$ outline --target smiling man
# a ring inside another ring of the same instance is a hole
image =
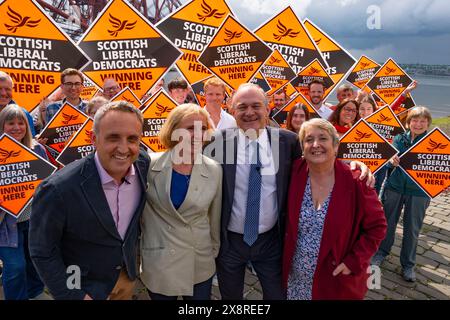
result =
[[[143,118],[141,112],[129,103],[121,101],[107,104],[98,110],[94,119],[94,131],[93,138],[96,152],[81,160],[75,161],[47,179],[42,183],[35,194],[30,225],[30,253],[39,274],[55,299],[98,299],[127,300],[132,298],[137,273],[136,256],[137,251],[138,227],[145,200],[146,175],[149,163],[147,154],[138,150],[142,132]]]
[[[312,104],[319,115],[323,118],[327,120],[332,113],[333,112],[329,107],[324,104],[323,98],[325,91],[326,88],[324,82],[320,80],[312,80],[308,85],[308,89],[309,89],[308,93],[309,99]]]

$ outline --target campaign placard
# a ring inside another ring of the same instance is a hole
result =
[[[2,201],[0,208],[17,219],[30,202],[36,189],[41,182],[55,171],[57,168],[34,152],[6,134],[2,134],[0,138],[0,198]]]
[[[64,148],[56,159],[60,163],[64,166],[76,160],[84,158],[95,150],[95,148],[93,145],[92,140],[93,120],[89,118],[72,137],[66,144]]]
[[[264,75],[260,72],[258,72],[249,82],[257,85],[263,89],[268,95],[269,93],[270,90],[271,92],[271,87],[268,81]]]
[[[137,108],[140,108],[141,104],[141,102],[134,92],[129,88],[127,87],[123,89],[118,93],[118,94],[111,99],[111,102],[121,101],[125,101],[130,103]]]
[[[297,75],[291,82],[297,91],[303,94],[303,96],[307,96],[309,91],[308,84],[314,80],[319,80],[324,82],[325,86],[325,91],[323,97],[323,101],[330,94],[333,88],[334,84],[333,80],[327,73],[325,68],[320,63],[317,59],[316,59],[300,71]]]
[[[391,105],[403,92],[413,81],[395,62],[391,57],[386,62],[375,74],[367,83],[367,87],[368,87],[380,97],[386,104]]]
[[[176,63],[177,68],[184,77],[191,85],[211,76],[209,70],[202,64],[198,62],[198,58],[211,40],[218,28],[229,14],[233,15],[232,10],[224,0],[192,0],[182,6],[158,23],[156,27],[170,39],[183,53],[183,54]]]
[[[346,80],[354,85],[360,89],[362,89],[373,76],[379,70],[381,66],[377,63],[371,59],[366,56],[362,55],[358,61],[357,61],[347,77]]]
[[[208,45],[200,55],[198,61],[204,65],[215,75],[227,84],[231,88],[235,90],[243,83],[249,82],[252,77],[256,74],[267,59],[271,55],[272,51],[266,44],[232,16],[228,15]]]
[[[370,90],[366,85],[364,88],[363,86],[363,90],[367,92],[370,92],[371,97],[372,97],[376,104],[378,108],[386,106],[387,104],[382,101],[380,97],[375,93]]]
[[[281,128],[286,128],[287,124],[286,122],[289,111],[298,103],[304,104],[307,108],[309,112],[310,116],[310,119],[315,118],[320,118],[320,116],[315,109],[311,104],[301,93],[297,93],[290,101],[288,101],[284,107],[272,117],[272,120],[276,122]]]
[[[417,105],[411,93],[407,93],[405,100],[401,103],[397,105],[397,104],[395,101],[391,106],[391,107],[393,111],[396,115],[406,112],[413,108]],[[399,97],[396,101],[401,98]]]
[[[344,48],[325,32],[316,25],[309,19],[304,19],[304,25],[314,40],[324,59],[328,65],[327,73],[330,75],[335,84],[339,83],[355,63],[356,59]]]
[[[47,138],[48,140],[46,144],[47,146],[59,154],[64,148],[66,143],[71,137],[74,133],[78,131],[79,129],[88,118],[88,116],[71,105],[67,103],[62,106],[51,120],[47,124],[40,134],[40,138]]]
[[[98,95],[100,91],[98,87],[91,81],[88,78],[84,77],[83,86],[82,93],[81,91],[80,97],[82,100],[87,101],[91,100],[94,97]]]
[[[389,106],[385,106],[378,110],[364,120],[368,123],[381,135],[390,143],[392,143],[393,139],[397,134],[404,133],[405,131],[404,127],[393,112]]]
[[[400,156],[400,168],[410,176],[411,178],[429,197],[433,198],[437,196],[443,191],[450,186],[450,140],[446,134],[439,128],[434,128],[424,137],[417,143]]]
[[[144,119],[143,132],[141,143],[154,152],[161,152],[166,150],[164,146],[160,142],[158,135],[170,112],[177,107],[177,103],[162,89],[155,94],[142,111]]]
[[[271,95],[281,89],[285,86],[294,78],[295,78],[296,74],[292,68],[289,64],[284,58],[278,50],[274,50],[272,54],[261,69],[261,72],[269,84],[272,89],[266,93],[269,95]]]
[[[298,92],[297,91],[291,83],[288,84],[283,88],[286,93],[288,97],[292,97],[296,95],[297,95]]]
[[[388,162],[388,160],[399,152],[381,135],[368,124],[364,119],[360,119],[354,126],[341,137],[337,157],[338,159],[346,161],[360,161],[367,165],[372,172],[375,173]]]
[[[291,7],[289,6],[265,22],[253,32],[268,44],[267,45],[274,50],[278,50],[293,69],[297,75],[304,67],[317,58],[324,67],[329,68],[326,62],[322,57],[314,41],[304,26]]]
[[[37,107],[42,99],[50,95],[60,84],[60,73],[67,68],[83,69],[90,61],[88,56],[81,50],[75,44],[35,0],[18,1],[6,0],[0,3],[0,69],[10,75],[13,80],[13,95],[16,103],[31,112]]]
[[[182,54],[175,46],[146,19],[134,6],[123,0],[112,0],[105,7],[79,41],[78,45],[91,57],[92,61],[84,70],[84,74],[92,80],[97,86],[102,87],[105,79],[112,78],[123,88],[128,87],[141,99],[168,71],[172,65]]]

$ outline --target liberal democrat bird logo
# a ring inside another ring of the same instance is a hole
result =
[[[317,46],[318,45],[319,45],[322,39],[323,38],[318,38],[320,39],[314,40]]]
[[[371,63],[363,62],[362,61],[361,66],[363,69],[369,66],[370,64]]]
[[[122,96],[122,99],[125,100],[125,101],[133,104],[135,101],[134,99],[129,98],[125,96]]]
[[[217,9],[213,9],[205,2],[207,1],[203,1],[203,2],[201,5],[203,13],[203,15],[198,13],[197,12],[197,17],[198,17],[200,21],[204,22],[207,18],[212,17],[217,19],[222,18],[225,14],[225,12],[218,12],[218,10]]]
[[[268,64],[273,65],[271,64],[276,64],[281,62],[281,59],[277,59],[277,58],[272,56],[269,60]]]
[[[230,43],[232,39],[236,39],[241,37],[242,33],[243,32],[231,31],[226,28],[225,29],[225,33],[227,37],[227,38],[223,40],[227,43]]]
[[[61,122],[66,125],[70,122],[77,119],[79,115],[70,115],[63,113],[62,112],[62,117],[65,119]]]
[[[309,70],[308,74],[310,75],[319,74],[320,70],[316,68],[312,67],[309,69]]]
[[[386,73],[385,71],[386,75],[388,75],[396,71],[397,70],[396,68],[392,68],[386,67]]]
[[[88,137],[84,139],[86,143],[90,144],[92,143],[91,138],[91,131],[87,130],[85,130],[85,135]]]
[[[16,151],[8,151],[4,149],[0,148],[0,163],[5,163],[7,159],[16,157],[20,155],[21,151],[22,150]]]
[[[283,38],[285,37],[289,37],[293,38],[297,37],[300,32],[301,31],[296,32],[291,28],[288,29],[285,25],[284,26],[280,20],[278,20],[277,26],[279,33],[280,34],[273,33],[274,39],[279,41]]]
[[[426,149],[430,152],[434,152],[436,150],[441,149],[445,149],[448,145],[449,144],[438,143],[430,139],[429,144],[431,146]]]
[[[158,111],[156,112],[155,113],[156,116],[161,117],[164,113],[168,113],[174,109],[167,106],[163,106],[157,103],[156,102],[156,107]]]
[[[123,20],[123,21],[109,14],[110,18],[109,21],[111,24],[115,29],[111,30],[108,30],[109,34],[114,37],[117,37],[119,32],[123,30],[130,30],[134,28],[137,22],[136,19],[134,22],[130,22],[127,20]]]
[[[372,134],[368,133],[365,133],[358,130],[356,130],[356,132],[357,138],[356,136],[355,141],[359,141],[358,142],[362,140],[363,139],[370,138]]]
[[[7,14],[10,18],[10,19],[15,25],[4,24],[8,31],[15,33],[19,28],[24,27],[28,27],[33,28],[37,27],[41,19],[35,20],[31,20],[31,17],[28,16],[22,17],[22,15],[12,9],[8,6],[8,10]]]
[[[392,120],[392,118],[387,116],[383,114],[380,114],[380,116],[377,120],[379,123],[388,122]]]

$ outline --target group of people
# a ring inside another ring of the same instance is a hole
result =
[[[228,103],[229,114],[222,109],[225,98],[225,85],[214,77],[204,84],[205,108],[188,102],[179,89],[180,81],[167,87],[179,105],[171,111],[160,132],[160,141],[168,150],[161,153],[148,153],[140,144],[144,119],[140,111],[126,101],[108,102],[121,88],[115,81],[105,81],[102,97],[86,102],[79,98],[84,79],[77,70],[69,69],[61,73],[61,90],[65,98],[39,108],[39,118],[47,123],[65,101],[94,118],[92,138],[95,152],[64,167],[43,181],[35,193],[32,205],[18,219],[0,212],[0,259],[3,263],[3,287],[6,299],[31,299],[42,295],[44,285],[55,299],[99,299],[124,300],[132,298],[137,278],[143,282],[152,300],[175,300],[180,296],[188,300],[208,300],[211,295],[212,280],[216,273],[222,299],[243,299],[245,269],[250,261],[261,284],[264,299],[363,299],[367,290],[368,267],[372,259],[379,264],[390,250],[402,205],[410,216],[411,233],[405,236],[402,263],[404,271],[414,267],[417,238],[428,202],[424,200],[401,170],[393,170],[386,183],[382,205],[373,186],[376,180],[362,162],[345,163],[335,158],[340,137],[335,125],[324,119],[311,119],[307,107],[298,104],[289,112],[287,130],[269,125],[269,101],[263,90],[255,84],[243,84],[233,94]],[[35,122],[12,99],[12,79],[5,73],[0,73],[0,130],[45,157],[51,156],[33,129]],[[416,108],[407,115],[408,132],[393,141],[402,153],[422,137],[432,122],[427,108]],[[362,103],[344,99],[333,111],[323,104],[318,83],[311,83],[309,99],[323,117],[337,112],[357,114]],[[396,156],[390,161],[394,169],[400,162]]]

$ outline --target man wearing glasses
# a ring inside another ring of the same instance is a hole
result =
[[[103,86],[103,97],[104,97],[108,100],[110,100],[120,92],[121,88],[119,84],[112,78],[107,78],[109,79],[105,79]]]
[[[80,98],[83,87],[83,76],[81,72],[75,69],[69,68],[64,70],[61,74],[61,88],[62,92],[65,97],[63,100],[53,103],[49,104],[46,109],[45,120],[47,124],[62,106],[67,102],[74,107],[83,112],[85,112],[86,107],[87,103]]]

